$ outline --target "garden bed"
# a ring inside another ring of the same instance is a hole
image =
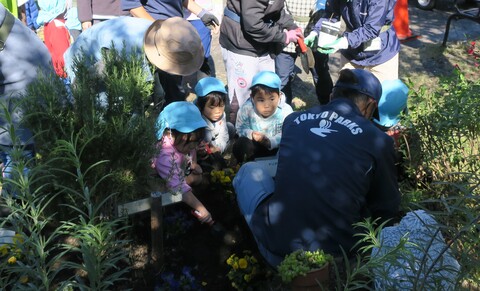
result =
[[[163,223],[164,229],[164,254],[165,262],[160,274],[154,274],[152,266],[148,264],[148,252],[146,248],[150,248],[150,215],[149,211],[132,216],[134,223],[135,241],[132,247],[132,258],[134,262],[134,283],[132,287],[136,290],[151,290],[156,287],[162,286],[165,290],[180,290],[235,290],[227,276],[229,268],[226,261],[231,255],[236,253],[240,254],[245,250],[251,250],[257,259],[261,259],[257,252],[255,242],[241,214],[231,193],[227,193],[220,188],[213,191],[197,191],[197,195],[211,213],[216,223],[212,226],[201,224],[191,213],[191,209],[183,203],[172,204],[164,207]],[[182,284],[186,284],[181,289],[176,289],[177,284]]]

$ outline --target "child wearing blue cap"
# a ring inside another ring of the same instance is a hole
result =
[[[282,92],[280,91],[281,81],[276,73],[269,71],[263,71],[258,73],[253,77],[250,97],[241,107],[237,115],[236,127],[239,137],[233,146],[233,154],[237,161],[241,163],[246,160],[251,160],[258,157],[272,156],[276,154],[280,142],[283,122],[286,116],[293,112],[291,106],[281,101]]]
[[[393,80],[386,80],[382,82],[382,94],[378,104],[378,118],[374,118],[373,120],[376,125],[394,139],[396,147],[399,148],[399,139],[403,130],[403,128],[400,123],[401,115],[407,112],[407,105],[409,89],[406,84],[399,79]]]
[[[229,135],[225,113],[225,106],[227,98],[227,92],[223,83],[219,79],[212,77],[208,77],[200,79],[195,87],[195,92],[197,96],[196,104],[200,111],[204,120],[207,124],[205,139],[204,139],[207,144],[207,151],[214,153],[223,153],[227,146],[229,141]]]
[[[203,181],[202,168],[196,163],[196,151],[199,145],[203,140],[207,124],[201,116],[200,112],[194,104],[184,101],[173,102],[166,106],[160,114],[156,123],[157,129],[156,133],[160,150],[159,154],[153,159],[153,166],[158,174],[166,183],[168,191],[174,193],[180,193],[182,196],[182,201],[194,209],[196,216],[200,222],[209,224],[213,223],[211,215],[205,207],[192,192],[192,186],[198,185]]]
[[[195,102],[201,113],[203,118],[207,124],[204,147],[200,148],[197,153],[200,163],[205,170],[219,170],[228,166],[222,155],[229,144],[230,139],[234,136],[234,126],[226,121],[225,106],[227,99],[227,92],[224,83],[218,79],[213,77],[205,77],[198,81],[195,87],[195,91],[197,98]]]

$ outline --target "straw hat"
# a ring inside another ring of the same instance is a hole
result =
[[[157,20],[150,25],[145,34],[144,41],[144,51],[149,61],[161,70],[171,74],[186,76],[198,71],[203,63],[204,59],[204,51],[200,37],[195,28],[186,20],[180,17],[174,17],[164,20]]]

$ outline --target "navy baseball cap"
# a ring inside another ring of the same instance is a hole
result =
[[[347,88],[352,89],[364,94],[373,98],[379,103],[382,95],[382,86],[380,82],[377,77],[370,72],[366,70],[360,69],[349,69],[354,74],[356,81],[354,82],[349,82],[337,81],[334,87],[343,88]]]

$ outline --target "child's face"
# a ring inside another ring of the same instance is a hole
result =
[[[269,93],[268,93],[263,90],[259,90],[254,96],[252,96],[253,103],[257,111],[261,116],[265,118],[270,116],[274,114],[278,106],[280,99],[279,94],[275,92]]]
[[[192,151],[196,149],[201,141],[202,140],[187,140],[187,136],[181,136],[181,140],[177,143],[175,143],[175,147],[180,153],[184,154],[188,154]]]
[[[212,122],[216,122],[220,120],[225,110],[225,104],[222,104],[214,105],[210,102],[206,104],[205,105],[202,114]]]

